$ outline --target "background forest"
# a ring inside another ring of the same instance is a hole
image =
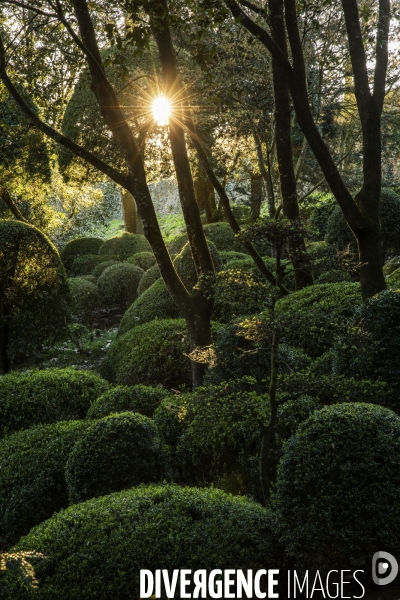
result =
[[[139,569],[318,569],[324,578],[331,569],[365,570],[363,584],[372,594],[371,555],[382,549],[400,557],[400,400],[400,127],[399,2],[386,0],[253,0],[0,0],[0,475],[0,600],[46,600],[139,599]]]

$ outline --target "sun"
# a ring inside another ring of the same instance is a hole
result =
[[[152,112],[154,119],[159,126],[164,126],[168,124],[169,118],[171,114],[171,105],[169,100],[165,96],[161,95],[153,99],[152,108]]]

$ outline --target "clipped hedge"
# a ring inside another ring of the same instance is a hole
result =
[[[151,247],[144,235],[125,232],[123,234],[106,240],[99,250],[98,254],[101,256],[120,261],[125,261],[132,255],[143,252],[151,252]]]
[[[166,456],[163,443],[152,420],[137,413],[126,412],[118,414],[113,414],[97,421],[90,426],[75,445],[68,459],[66,466],[65,475],[68,488],[70,503],[74,504],[95,497],[101,496],[144,483],[159,482],[166,470]]]
[[[140,252],[128,258],[127,262],[131,264],[135,265],[139,267],[144,271],[148,270],[156,264],[156,260],[154,254],[151,252]]]
[[[104,260],[101,262],[93,269],[92,274],[95,278],[97,280],[101,275],[105,269],[118,263],[119,262],[115,260],[111,260],[105,261]]]
[[[123,385],[134,385],[138,384],[151,385],[161,385],[168,388],[191,384],[191,373],[190,360],[183,354],[189,352],[189,341],[185,321],[181,319],[167,319],[163,320],[155,320],[136,327],[118,338],[110,347],[101,368],[102,375],[110,381]]]
[[[193,260],[189,243],[187,243],[173,261],[173,263],[178,274],[189,291],[195,286],[198,281],[195,266]],[[218,251],[213,243],[207,240],[208,245],[216,272],[221,271],[222,265]]]
[[[212,318],[217,321],[224,323],[228,323],[237,316],[251,315],[259,312],[266,308],[269,299],[268,288],[265,282],[256,277],[250,272],[237,269],[229,269],[216,274],[215,296],[215,300],[213,308]]]
[[[222,264],[223,268],[227,267],[231,261],[238,260],[246,260],[250,258],[246,253],[240,252],[232,250],[228,250],[226,251],[220,251],[220,257]]]
[[[296,433],[286,444],[283,457],[278,470],[276,500],[276,507],[286,551],[293,557],[297,568],[326,570],[331,569],[360,569],[369,566],[371,557],[377,549],[382,548],[396,556],[400,554],[400,543],[398,535],[400,524],[400,506],[398,502],[398,492],[400,484],[400,419],[391,410],[368,404],[340,404],[317,411],[299,427]]]
[[[71,268],[74,261],[78,256],[93,254],[98,254],[100,248],[103,244],[103,240],[98,238],[90,237],[86,237],[82,238],[79,238],[69,241],[61,251],[61,258],[67,270]]]
[[[93,312],[98,302],[98,293],[97,286],[93,283],[85,279],[79,278],[71,278],[67,281],[72,300],[71,312],[74,320],[80,323],[91,325],[93,320]]]
[[[156,282],[161,276],[158,266],[154,265],[154,266],[144,272],[139,283],[138,288],[138,297],[142,294]]]
[[[163,280],[160,277],[155,283],[140,295],[125,313],[120,323],[118,331],[118,337],[137,326],[155,319],[165,319],[178,318],[180,315],[179,311],[170,294]]]
[[[154,411],[168,394],[167,390],[142,385],[130,386],[119,386],[112,388],[104,393],[91,404],[87,414],[87,418],[95,419],[102,418],[111,414],[129,411],[137,412],[149,417],[153,415]]]
[[[235,239],[235,235],[229,224],[225,222],[217,222],[215,223],[203,225],[203,229],[206,237],[208,239],[214,244],[218,251],[231,251],[244,252],[244,248],[239,239]]]
[[[182,250],[184,246],[188,243],[188,237],[187,233],[182,233],[173,238],[168,244],[168,250],[170,254],[173,258],[179,254]]]
[[[106,306],[111,306],[116,305],[124,307],[125,309],[133,303],[137,297],[137,291],[140,280],[143,274],[143,270],[140,267],[126,263],[117,263],[105,269],[99,278],[97,283],[99,292],[99,297],[102,304]]]
[[[96,266],[97,266],[103,262],[103,258],[96,254],[91,254],[87,255],[79,256],[75,258],[69,271],[70,276],[74,277],[82,275],[91,275]]]
[[[22,535],[26,535],[32,527],[46,520],[59,510],[68,506],[68,492],[64,476],[65,465],[75,443],[89,426],[89,421],[69,421],[49,425],[39,426],[23,431],[15,433],[0,441],[0,463],[1,467],[0,488],[0,547],[3,549],[15,543]]]
[[[33,530],[16,545],[16,550],[41,552],[47,559],[35,561],[35,570],[40,583],[39,590],[31,595],[39,600],[93,600],[104,597],[125,600],[139,597],[139,571],[144,567],[152,571],[161,567],[172,573],[173,569],[205,569],[209,571],[215,568],[243,569],[280,568],[282,564],[281,549],[276,539],[274,519],[271,513],[259,505],[245,498],[233,498],[218,490],[203,490],[170,486],[147,486],[117,493],[72,506]],[[24,600],[25,596],[17,595],[13,592],[12,600]],[[11,600],[7,595],[3,600]]]
[[[38,424],[53,423],[57,421],[79,419],[84,418],[90,405],[94,400],[108,389],[109,384],[98,376],[86,371],[80,371],[72,369],[59,369],[51,368],[44,371],[35,370],[25,373],[12,373],[0,378],[0,436],[31,427]]]

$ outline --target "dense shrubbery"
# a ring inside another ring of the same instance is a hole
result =
[[[14,543],[23,535],[27,534],[31,528],[49,518],[55,512],[68,506],[68,492],[64,476],[65,465],[74,445],[89,425],[89,421],[70,421],[40,426],[16,433],[0,441],[0,463],[1,467],[0,488],[0,547],[4,549]]]
[[[251,273],[242,270],[234,269],[229,270],[218,273],[216,277],[215,296],[215,300],[213,310],[213,319],[221,322],[226,323],[239,316],[255,314],[265,308],[269,298],[267,285],[258,279]]]
[[[111,414],[129,411],[137,412],[149,417],[153,415],[154,411],[165,397],[168,396],[168,392],[161,388],[156,388],[142,385],[130,386],[117,386],[107,391],[95,400],[92,404],[87,414],[87,418],[102,418]]]
[[[238,239],[236,239],[232,229],[228,223],[222,222],[207,224],[202,226],[207,238],[214,244],[218,251],[231,251],[244,252],[244,248]]]
[[[144,566],[153,572],[161,566],[172,574],[173,569],[205,569],[209,571],[215,568],[245,569],[278,568],[282,566],[281,549],[276,539],[274,521],[270,511],[244,498],[233,498],[218,490],[203,490],[170,486],[147,486],[121,492],[72,506],[33,530],[18,543],[17,550],[41,552],[47,559],[35,561],[35,569],[41,588],[31,596],[39,599],[88,600],[103,597],[106,589],[107,598],[126,600],[139,596],[139,572]],[[16,595],[15,588],[10,596],[6,591],[3,600],[25,600],[26,595]],[[7,578],[2,589],[8,590]]]
[[[231,250],[227,251],[220,251],[220,257],[223,268],[227,268],[230,262],[234,260],[246,260],[250,259],[253,264],[254,264],[251,258],[247,255],[245,253]]]
[[[144,272],[139,283],[138,290],[138,295],[140,295],[146,291],[150,287],[159,279],[162,278],[157,264],[152,267]]]
[[[319,240],[324,240],[327,230],[328,219],[337,206],[337,203],[333,195],[329,194],[321,198],[321,199],[315,208],[312,209],[312,213],[308,223],[314,239]]]
[[[168,249],[170,254],[173,258],[181,252],[183,248],[188,242],[188,238],[187,233],[178,234],[175,238],[170,241],[168,245]]]
[[[143,252],[151,252],[151,248],[149,243],[143,235],[124,232],[122,235],[106,240],[99,250],[99,254],[103,257],[124,261],[128,259],[132,255]]]
[[[97,283],[99,292],[99,297],[102,304],[106,306],[111,306],[116,305],[124,307],[125,309],[133,303],[137,297],[137,291],[140,280],[143,274],[143,270],[140,267],[126,263],[118,263],[106,268],[100,276]]]
[[[104,270],[111,266],[120,262],[115,260],[111,260],[105,261],[104,260],[93,269],[92,274],[94,276],[96,280],[100,277]]]
[[[67,243],[61,252],[61,257],[66,269],[70,269],[74,261],[78,256],[98,254],[99,250],[103,243],[103,240],[98,238],[84,237],[86,238],[80,238],[74,239]]]
[[[148,270],[156,264],[156,260],[154,254],[151,252],[140,252],[128,258],[128,263],[133,264],[139,267],[144,271]]]
[[[122,385],[134,385],[138,384],[151,385],[161,385],[168,388],[191,384],[191,373],[190,360],[183,354],[189,351],[189,342],[185,321],[181,319],[171,319],[167,320],[157,320],[137,326],[117,339],[110,347],[101,369],[103,376],[107,379]]]
[[[140,414],[131,412],[126,412],[118,414],[112,414],[93,423],[76,443],[68,459],[65,472],[70,502],[76,503],[95,497],[104,495],[144,483],[158,482],[166,472],[166,457],[164,445],[152,420]]]
[[[94,400],[108,389],[108,383],[99,377],[89,372],[70,369],[48,369],[44,371],[31,371],[27,373],[12,373],[0,378],[0,435],[27,428],[37,424],[53,423],[57,421],[84,418],[90,405]]]
[[[68,284],[72,300],[71,309],[72,315],[75,321],[84,324],[91,325],[93,320],[93,312],[98,302],[98,293],[97,286],[93,283],[85,279],[79,278],[69,278]]]
[[[89,275],[94,271],[95,267],[105,261],[101,256],[93,254],[94,255],[87,255],[79,256],[75,258],[69,272],[72,277],[83,275]]]
[[[284,448],[284,455],[278,470],[276,505],[284,543],[289,554],[294,558],[296,566],[308,569],[358,569],[367,567],[376,548],[383,548],[397,556],[400,551],[400,544],[398,534],[400,523],[400,507],[398,501],[398,492],[400,484],[400,472],[398,466],[400,458],[400,419],[389,410],[378,406],[362,404],[342,404],[318,410],[300,427]]]
[[[178,274],[189,291],[191,291],[198,281],[195,266],[193,260],[189,244],[188,242],[174,260],[174,265]],[[208,245],[216,272],[220,271],[222,266],[218,251],[212,242],[208,241]]]
[[[155,283],[140,295],[125,313],[121,321],[118,332],[119,336],[139,325],[157,319],[166,319],[177,318],[180,316],[179,311],[172,298],[163,280],[160,277]]]

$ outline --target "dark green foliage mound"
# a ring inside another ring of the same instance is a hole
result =
[[[92,274],[96,279],[96,280],[100,277],[104,270],[111,266],[118,263],[118,261],[114,260],[103,261],[96,265],[94,269],[93,268]]]
[[[397,556],[400,551],[399,529],[400,525],[400,506],[398,500],[400,481],[400,419],[389,410],[374,405],[360,404],[340,404],[317,411],[299,427],[296,433],[286,444],[283,457],[278,469],[276,505],[284,543],[289,554],[294,558],[296,566],[308,569],[360,569],[369,567],[371,557],[379,547]]]
[[[189,359],[183,355],[189,351],[189,341],[185,322],[182,318],[165,320],[155,320],[136,327],[118,338],[111,346],[101,368],[101,372],[105,378],[121,385],[132,385],[141,384],[154,386],[159,384],[168,388],[191,384],[191,369]]]
[[[108,389],[109,384],[98,376],[86,371],[79,371],[71,369],[47,369],[43,371],[31,371],[27,373],[12,373],[0,378],[0,436],[39,424],[52,423],[58,421],[84,418],[90,405],[94,400]]]
[[[222,222],[218,222],[205,225],[202,226],[206,237],[214,244],[218,251],[234,251],[243,252],[244,248],[240,241],[236,239],[232,229],[228,223]]]
[[[43,554],[47,559],[35,561],[35,570],[40,583],[39,590],[31,596],[41,600],[95,600],[99,598],[126,600],[139,597],[139,571],[144,567],[154,572],[158,568],[168,569],[171,575],[173,569],[205,569],[209,571],[217,567],[222,569],[277,568],[282,566],[281,551],[276,539],[274,522],[271,513],[259,505],[244,498],[233,498],[218,490],[202,490],[165,485],[135,488],[72,506],[30,532],[16,547],[19,551],[34,550]],[[24,596],[14,593],[12,600],[26,600]],[[9,595],[3,600],[11,600]]]
[[[151,252],[151,247],[145,236],[138,234],[133,234],[125,232],[120,236],[114,237],[105,241],[99,251],[99,254],[104,257],[121,261],[125,261],[132,255],[143,252]]]
[[[265,308],[269,298],[268,289],[266,283],[255,277],[252,273],[237,269],[231,269],[217,273],[216,277],[215,300],[213,310],[213,319],[220,322],[227,323],[236,317],[246,315],[251,315],[259,312]]]
[[[188,237],[187,233],[183,233],[178,235],[170,242],[169,241],[168,248],[170,254],[173,258],[181,252],[183,248],[188,242]]]
[[[68,313],[68,304],[69,298],[65,272],[59,254],[51,242],[36,228],[19,221],[7,220],[0,220],[0,345],[2,349],[0,360],[4,371],[9,370],[12,365],[28,356],[37,356],[44,349],[50,346],[62,335]]]
[[[97,421],[89,427],[75,445],[70,455],[66,466],[65,475],[68,488],[70,503],[74,504],[95,497],[101,496],[144,483],[158,482],[165,472],[166,468],[164,445],[152,420],[140,414],[131,412],[125,412],[118,414],[113,414]]]
[[[90,275],[93,271],[95,267],[104,262],[103,258],[96,254],[91,254],[87,255],[79,256],[75,258],[69,272],[72,277],[82,275]]]
[[[138,288],[138,293],[139,297],[142,294],[156,282],[161,276],[158,266],[154,265],[153,267],[144,272],[139,283]]]
[[[74,321],[84,324],[91,325],[93,312],[98,302],[98,293],[97,286],[93,283],[85,279],[79,278],[72,278],[68,280],[68,284],[72,300],[71,310]]]
[[[226,251],[220,251],[220,257],[222,264],[223,268],[227,267],[231,261],[238,260],[246,260],[250,258],[249,256],[242,252],[241,252],[230,250]]]
[[[103,394],[93,402],[87,414],[87,418],[102,418],[111,414],[129,411],[137,412],[149,417],[153,415],[154,411],[165,397],[168,396],[168,392],[161,388],[156,388],[142,385],[130,386],[118,386],[110,389]]]
[[[322,354],[332,346],[334,335],[344,329],[356,310],[361,305],[361,296],[359,283],[330,283],[308,287],[279,300],[276,305],[276,316],[282,328],[283,334],[282,340],[289,345],[302,348],[310,357],[315,358]]]
[[[122,335],[138,325],[157,319],[162,319],[177,318],[180,316],[179,311],[172,298],[163,280],[160,277],[155,283],[140,295],[125,313],[121,321],[118,331],[118,336]]]
[[[313,239],[322,240],[325,238],[327,231],[327,226],[328,220],[337,206],[337,203],[333,195],[329,194],[321,199],[312,211],[308,224],[311,230]]]
[[[72,266],[75,259],[79,256],[98,254],[99,250],[103,243],[103,239],[87,237],[89,238],[80,238],[74,239],[67,243],[61,252],[61,257],[65,267],[69,270]]]
[[[106,268],[100,276],[97,283],[99,292],[99,296],[101,303],[105,306],[110,306],[117,305],[126,308],[136,300],[137,296],[137,291],[140,280],[143,274],[143,270],[140,267],[126,263],[118,263]]]
[[[64,476],[65,465],[74,445],[89,425],[89,421],[70,421],[40,426],[16,433],[0,441],[0,462],[1,466],[0,489],[0,547],[4,549],[14,543],[23,535],[27,534],[32,527],[51,517],[53,513],[68,506],[68,492]]]
[[[128,258],[128,263],[133,264],[139,267],[144,271],[148,270],[156,264],[156,260],[154,254],[151,252],[140,252]]]
[[[188,242],[174,260],[174,265],[177,272],[188,290],[191,291],[198,281],[189,243]],[[212,242],[208,241],[208,245],[216,272],[220,271],[222,266],[218,251]]]

